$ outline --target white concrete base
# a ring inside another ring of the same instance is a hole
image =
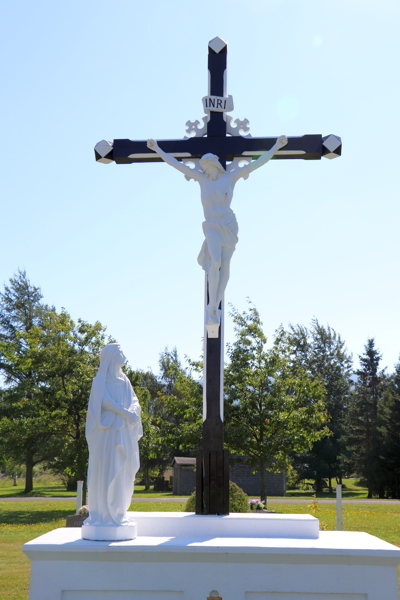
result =
[[[130,522],[122,526],[107,526],[85,525],[85,522],[81,529],[81,535],[82,539],[94,541],[121,541],[134,540],[137,536],[137,526],[129,514],[128,518]]]
[[[148,513],[140,520],[135,512],[139,536],[134,541],[118,542],[83,541],[79,528],[56,529],[24,545],[24,551],[32,561],[32,576],[30,600],[206,600],[214,590],[224,600],[397,600],[396,587],[396,565],[400,564],[400,549],[365,533],[321,531],[318,538],[292,537],[222,537],[212,534],[212,520],[217,529],[229,519],[216,517],[195,519],[189,513],[164,513],[165,521],[157,515],[152,524]],[[254,524],[251,515],[229,515],[234,527],[243,528],[246,522],[250,529]],[[185,527],[192,528],[195,536],[155,535],[170,528],[173,522],[183,534]],[[261,521],[278,515],[254,515],[262,528],[267,526]],[[286,518],[282,530],[290,526],[290,515],[279,515]],[[141,529],[154,532],[143,537]],[[292,515],[294,522],[301,515]]]
[[[173,512],[127,512],[128,516],[137,523],[139,536],[150,536],[182,538],[196,537],[207,538],[284,538],[319,539],[319,520],[310,515],[302,514],[295,515],[277,514],[233,513],[224,516],[210,515],[197,515],[193,513]]]

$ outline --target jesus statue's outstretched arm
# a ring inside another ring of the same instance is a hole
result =
[[[160,148],[157,142],[153,139],[149,139],[147,143],[148,148],[152,150],[158,154],[165,162],[176,169],[182,173],[188,178],[194,179],[198,181],[200,180],[200,176],[199,172],[185,165],[174,158]]]
[[[259,158],[251,162],[249,165],[232,170],[233,180],[237,180],[241,177],[247,178],[250,173],[264,165],[275,155],[277,151],[288,143],[288,139],[285,135],[281,135],[277,140],[273,147]]]

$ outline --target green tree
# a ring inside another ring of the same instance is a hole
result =
[[[158,469],[162,471],[171,463],[174,456],[193,455],[196,449],[201,445],[202,425],[202,388],[199,382],[194,379],[192,372],[192,363],[188,360],[188,367],[182,367],[176,348],[170,351],[167,347],[160,355],[159,363],[160,367],[160,376],[156,376],[151,372],[136,371],[128,367],[125,371],[135,390],[141,405],[144,434],[140,442],[140,450],[141,470],[144,475],[146,487],[149,487],[149,474],[151,470]]]
[[[98,323],[91,325],[79,320],[75,323],[64,309],[60,314],[40,302],[42,297],[39,289],[30,284],[25,272],[20,272],[10,282],[1,296],[1,327],[0,350],[1,369],[5,376],[6,385],[0,398],[0,448],[5,457],[25,463],[26,469],[25,491],[30,492],[33,487],[33,467],[40,463],[45,463],[64,478],[68,487],[74,486],[78,478],[84,478],[87,464],[87,448],[84,433],[85,418],[92,377],[98,364],[100,349],[104,342],[104,328]]]
[[[163,441],[160,434],[159,421],[157,414],[158,392],[161,391],[162,387],[155,374],[150,371],[134,370],[128,365],[124,370],[132,385],[138,398],[141,408],[141,417],[143,429],[143,437],[139,440],[140,456],[140,472],[144,475],[145,487],[146,490],[150,489],[150,474],[151,470],[162,467]]]
[[[8,389],[2,395],[0,407],[0,452],[5,460],[19,464],[25,464],[25,492],[29,493],[33,488],[33,469],[35,465],[42,463],[52,455],[53,451],[52,441],[57,432],[53,416],[42,404],[41,399],[34,386],[34,380],[30,379],[29,386],[19,385]]]
[[[99,353],[105,342],[105,328],[97,321],[93,326],[79,319],[75,322],[66,311],[48,311],[41,326],[34,326],[25,337],[29,348],[29,357],[37,375],[37,388],[42,404],[52,417],[55,422],[57,433],[52,442],[53,450],[52,454],[45,462],[50,469],[61,477],[69,490],[76,489],[77,480],[86,480],[88,452],[85,436],[85,424],[88,401],[92,381],[99,363]]]
[[[381,452],[383,442],[381,432],[381,409],[386,377],[384,371],[379,369],[381,358],[379,351],[375,348],[375,340],[371,338],[366,342],[364,354],[359,357],[361,368],[356,371],[357,379],[355,383],[354,390],[349,399],[349,405],[345,428],[345,436],[346,452],[344,458],[344,463],[361,477],[365,479],[368,489],[368,497],[372,498],[373,494],[378,494],[382,498],[384,494],[384,485]]]
[[[309,329],[300,325],[290,325],[288,331],[281,329],[278,333],[278,340],[283,337],[288,348],[291,362],[295,373],[297,368],[303,368],[313,377],[318,377],[325,387],[325,400],[328,416],[327,424],[331,435],[315,442],[310,451],[296,458],[296,468],[302,477],[315,479],[317,492],[322,491],[322,484],[323,478],[328,478],[330,491],[332,491],[332,478],[336,476],[337,482],[342,483],[342,468],[340,457],[343,452],[343,429],[345,413],[347,408],[349,395],[352,382],[350,378],[352,374],[352,357],[348,353],[344,342],[339,334],[329,326],[325,327],[314,318]]]
[[[170,462],[174,456],[190,455],[194,456],[196,449],[200,447],[202,442],[202,428],[203,420],[202,416],[203,390],[199,382],[193,378],[190,367],[186,368],[172,361],[168,366],[168,376],[173,385],[158,393],[163,411],[163,417],[160,422],[160,430],[165,446],[168,450],[168,458]]]
[[[53,424],[48,414],[44,412],[39,400],[36,387],[37,375],[29,362],[28,356],[29,348],[26,337],[34,326],[39,326],[49,308],[41,302],[42,296],[40,289],[31,284],[25,271],[18,271],[9,281],[0,295],[0,373],[4,379],[5,386],[0,398],[0,451],[5,458],[21,464],[25,464],[25,492],[31,492],[33,485],[33,469],[36,464],[43,462],[51,450],[50,440],[53,434]]]
[[[382,404],[381,417],[381,428],[380,432],[383,438],[381,451],[382,461],[382,466],[384,477],[384,484],[386,495],[392,498],[400,498],[400,445],[399,441],[400,423],[400,361],[395,367],[395,373],[388,378]]]
[[[231,313],[234,322],[236,341],[228,347],[228,356],[230,361],[225,372],[225,433],[227,445],[232,452],[248,457],[253,467],[260,472],[261,500],[266,500],[267,491],[264,474],[266,468],[275,471],[281,471],[289,466],[291,453],[301,453],[310,448],[313,442],[327,435],[328,430],[324,424],[326,420],[323,385],[300,368],[293,373],[287,354],[282,344],[274,344],[270,350],[265,348],[266,342],[259,314],[254,305],[250,304],[249,311],[241,314],[234,308]]]

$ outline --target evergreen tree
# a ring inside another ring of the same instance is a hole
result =
[[[36,373],[27,359],[28,349],[25,335],[41,323],[45,314],[50,309],[42,303],[41,289],[31,284],[25,271],[19,270],[4,288],[4,292],[0,293],[0,373],[3,377],[6,385],[1,398],[0,409],[0,448],[4,456],[17,462],[26,464],[25,492],[31,492],[33,485],[33,467],[44,460],[48,455],[49,445],[52,435],[52,428],[45,414],[41,415],[41,411],[36,392]]]
[[[346,420],[344,441],[346,445],[346,450],[344,458],[344,463],[353,470],[356,474],[364,479],[368,488],[368,497],[372,498],[373,494],[379,494],[379,498],[384,496],[384,479],[382,465],[382,447],[383,441],[381,431],[381,414],[385,380],[384,370],[380,371],[379,367],[381,356],[375,345],[375,340],[371,338],[366,342],[364,354],[359,357],[361,368],[356,371],[357,379],[353,392],[350,397],[349,406]]]
[[[382,466],[384,474],[384,483],[386,494],[392,498],[400,498],[400,443],[399,439],[400,433],[400,361],[395,367],[395,373],[388,379],[382,406],[382,427],[381,432],[383,437],[382,460]]]

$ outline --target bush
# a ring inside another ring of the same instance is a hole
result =
[[[290,490],[297,490],[301,484],[301,479],[300,474],[294,469],[292,468],[288,470],[287,479],[287,489]]]
[[[241,513],[248,512],[248,497],[242,489],[233,482],[229,481],[229,513]],[[193,492],[186,504],[184,511],[187,512],[195,512],[196,508],[196,492]]]

